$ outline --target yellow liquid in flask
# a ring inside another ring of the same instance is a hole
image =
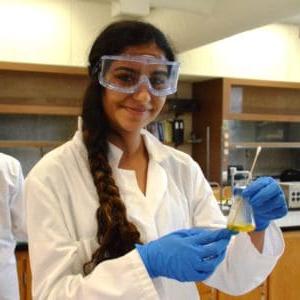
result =
[[[228,224],[227,227],[229,230],[240,232],[250,232],[254,230],[255,228],[255,226],[250,224]]]

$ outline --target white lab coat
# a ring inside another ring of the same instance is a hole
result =
[[[188,300],[200,299],[194,283],[182,283],[162,277],[151,280],[137,251],[133,250],[122,257],[100,263],[89,276],[83,276],[83,264],[90,260],[92,254],[97,247],[96,236],[97,229],[95,213],[99,204],[96,190],[89,169],[86,150],[82,140],[82,133],[78,130],[73,139],[45,156],[31,171],[25,182],[28,217],[29,249],[33,276],[33,291],[34,299],[62,300],[75,299],[131,300],[136,299]],[[111,144],[109,158],[116,182],[119,187],[121,196],[126,206],[129,219],[136,224],[145,243],[175,230],[195,226],[224,226],[225,221],[214,198],[213,194],[198,165],[190,156],[162,144],[148,132],[142,131],[150,159],[148,169],[146,196],[139,189],[134,171],[119,169],[118,164],[123,152]],[[238,294],[249,291],[263,281],[271,271],[284,248],[281,232],[273,223],[267,231],[264,254],[259,254],[246,234],[239,234],[231,243],[224,261],[206,283],[229,293]]]
[[[10,156],[0,153],[0,300],[15,300],[19,299],[19,291],[16,265],[16,261],[14,253],[16,244],[16,240],[25,241],[27,238],[26,234],[25,213],[25,207],[23,199],[23,176],[21,167],[19,162]]]

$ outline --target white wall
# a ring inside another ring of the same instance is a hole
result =
[[[86,65],[87,57],[91,44],[99,32],[105,25],[113,20],[109,3],[86,0],[0,0],[0,61],[8,61],[81,66]],[[183,53],[179,58],[182,63],[182,73],[186,75],[206,76],[211,77],[218,76],[294,81],[300,81],[300,51],[299,28],[295,26],[274,24],[250,31]]]
[[[206,76],[247,78],[271,80],[290,81],[300,82],[300,48],[299,27],[291,25],[273,24],[236,35],[232,37],[191,50],[179,55],[179,59],[182,63],[181,74]]]
[[[0,0],[0,61],[6,61],[69,65],[85,65],[90,46],[97,34],[111,19],[110,5],[86,0]]]

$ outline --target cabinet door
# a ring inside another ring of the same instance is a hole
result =
[[[31,276],[31,272],[29,256],[28,251],[26,253],[27,257],[26,262],[26,298],[27,296],[26,300],[30,300],[32,299],[31,286],[31,280],[32,282]]]
[[[292,300],[300,300],[300,261],[299,257],[300,241],[300,231],[295,231],[293,232],[288,232],[284,233],[286,245],[285,251],[269,278],[269,300],[279,300],[283,299]]]
[[[26,250],[17,250],[16,253],[17,264],[20,295],[20,300],[30,300],[32,299],[31,292],[31,274],[29,258],[28,251]]]
[[[272,121],[299,121],[300,105],[299,99],[300,93],[300,86],[298,83],[276,82],[256,80],[238,79],[224,79],[224,117],[227,119],[254,120],[259,120],[263,121],[267,120]]]
[[[193,124],[193,131],[195,135],[201,139],[201,143],[193,145],[193,151],[192,156],[199,164],[208,180],[216,182],[220,184],[222,181],[221,171],[222,161],[222,133],[223,111],[223,83],[222,79],[217,79],[208,81],[198,82],[193,84],[193,98],[197,99],[200,110],[195,112],[194,111],[192,120]]]
[[[201,300],[216,300],[216,291],[215,289],[210,287],[206,285],[201,282],[196,283],[197,287]]]
[[[25,251],[17,251],[16,253],[17,265],[18,277],[19,285],[20,299],[23,300],[27,299],[26,292],[26,279],[27,261],[27,256]]]
[[[267,291],[266,285],[265,283],[263,284],[252,291],[244,295],[238,296],[231,296],[221,292],[218,292],[218,296],[217,299],[220,300],[237,300],[235,299],[242,300],[263,300],[267,299],[266,294],[266,289]]]

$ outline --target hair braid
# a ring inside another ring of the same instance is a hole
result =
[[[108,162],[107,154],[108,152],[108,144],[104,133],[98,132],[98,134],[90,135],[88,131],[84,131],[84,139],[88,152],[88,158],[91,172],[99,199],[100,206],[97,210],[96,214],[98,226],[97,239],[100,246],[92,256],[92,260],[84,265],[84,272],[87,274],[91,272],[97,264],[105,260],[119,257],[125,254],[134,248],[135,243],[140,243],[140,235],[135,225],[127,220],[126,208],[120,196],[119,190],[113,177],[112,170]]]

